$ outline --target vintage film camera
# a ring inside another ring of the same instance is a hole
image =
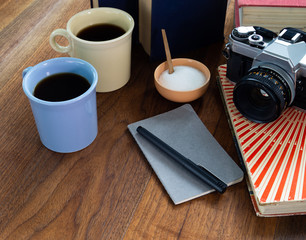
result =
[[[230,35],[229,40],[223,52],[224,55],[227,59],[227,76],[235,85],[233,93],[233,100],[238,110],[247,118],[255,122],[264,123],[271,122],[278,118],[287,107],[292,105],[305,110],[306,108],[306,33],[300,30],[293,28],[284,28],[278,36],[270,30],[260,27],[253,26],[247,27],[242,26],[234,29]]]

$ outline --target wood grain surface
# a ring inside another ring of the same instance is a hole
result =
[[[127,129],[127,124],[168,111],[180,106],[161,97],[154,87],[153,72],[160,62],[151,61],[140,46],[134,44],[132,54],[132,75],[127,85],[112,93],[97,93],[98,126],[98,136],[90,146],[79,152],[68,154],[55,153],[47,149],[41,144],[28,100],[22,90],[22,70],[48,59],[67,55],[57,53],[49,46],[49,35],[57,28],[64,28],[70,17],[82,10],[90,8],[90,0],[33,0],[17,1],[0,1],[0,74],[0,130],[0,240],[41,239],[178,239],[306,239],[306,216],[264,218],[256,217],[247,189],[245,181],[230,187],[223,195],[213,193],[177,206],[174,205]],[[212,74],[212,81],[206,94],[198,100],[190,103],[208,129],[234,160],[239,162],[216,82],[217,66],[226,62],[221,53],[225,42],[219,42],[185,54],[181,57],[193,58],[206,64]],[[226,37],[233,27],[233,0],[231,0],[227,14],[225,33]],[[58,39],[64,43],[65,39]]]

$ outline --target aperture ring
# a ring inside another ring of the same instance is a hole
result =
[[[288,87],[286,82],[281,75],[269,69],[259,67],[259,68],[252,69],[242,80],[243,82],[244,78],[251,78],[258,82],[263,86],[269,87],[267,88],[271,90],[268,92],[273,92],[276,96],[279,101],[281,108],[284,109],[289,105],[290,99],[290,91],[288,91]]]

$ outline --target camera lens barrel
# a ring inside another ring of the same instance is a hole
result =
[[[258,67],[250,70],[247,75],[242,78],[235,86],[233,94],[233,100],[238,110],[247,118],[255,122],[264,123],[271,122],[278,118],[290,103],[292,98],[292,92],[286,80],[277,72],[267,68]]]

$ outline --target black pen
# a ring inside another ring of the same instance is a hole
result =
[[[193,162],[189,159],[185,157],[181,154],[168,145],[160,139],[154,135],[146,129],[140,126],[138,127],[137,128],[137,132],[169,156],[200,179],[205,183],[220,193],[224,193],[227,187],[226,183],[225,183],[214,175],[212,174],[201,166],[198,165]]]

